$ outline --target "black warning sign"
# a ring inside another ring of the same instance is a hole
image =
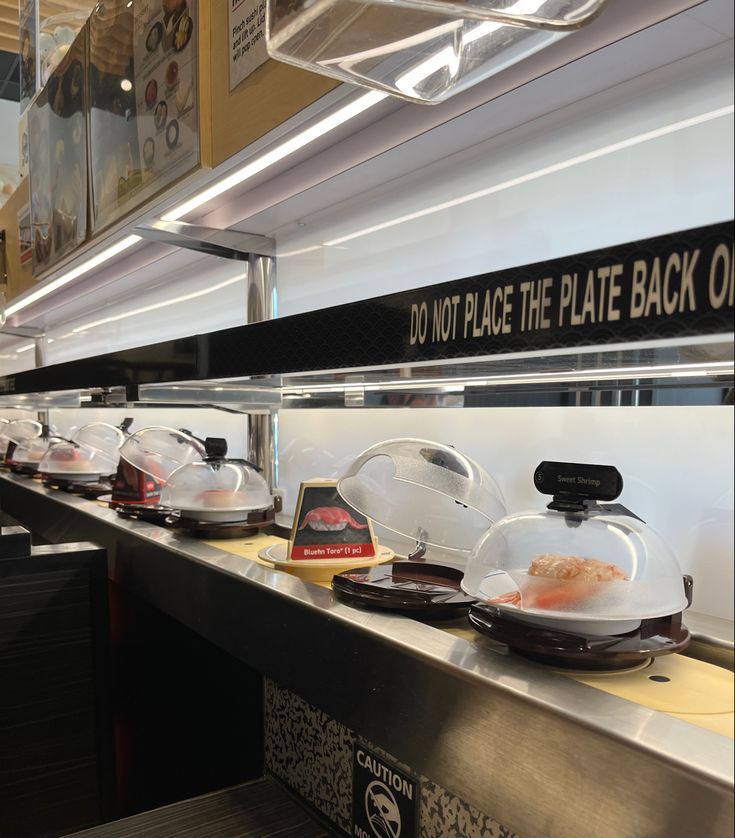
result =
[[[418,835],[420,791],[419,781],[401,770],[390,761],[378,755],[359,742],[355,742],[353,754],[352,838],[414,838]]]

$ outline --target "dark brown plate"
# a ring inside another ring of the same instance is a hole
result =
[[[479,632],[506,646],[511,650],[535,661],[562,668],[596,671],[609,671],[629,668],[646,660],[660,655],[683,651],[690,644],[690,631],[681,622],[681,615],[645,620],[637,630],[623,634],[602,636],[569,633],[544,626],[532,625],[490,605],[474,604],[469,613],[470,624]]]
[[[395,562],[397,563],[345,571],[333,577],[332,587],[337,597],[348,604],[424,617],[428,619],[445,619],[456,616],[458,612],[466,611],[474,601],[461,590],[462,571],[448,566],[415,562]]]

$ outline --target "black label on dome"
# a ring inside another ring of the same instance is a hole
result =
[[[539,492],[550,495],[574,495],[589,499],[612,501],[619,496],[623,488],[623,478],[615,467],[606,465],[548,462],[542,462],[534,472],[534,483]]]

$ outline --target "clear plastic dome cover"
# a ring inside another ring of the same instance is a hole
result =
[[[357,458],[338,481],[338,493],[355,509],[388,529],[425,544],[468,553],[492,523],[506,514],[505,504],[499,486],[482,467],[450,446],[431,441],[407,438],[391,440],[372,446]]]
[[[90,449],[109,456],[113,456],[119,459],[119,449],[126,437],[119,428],[104,422],[94,422],[84,426],[74,433],[72,437],[73,441]]]
[[[569,518],[563,512],[551,511],[518,513],[500,520],[484,535],[472,552],[462,585],[466,592],[480,600],[533,617],[569,621],[635,621],[674,614],[686,608],[687,603],[681,570],[675,555],[659,535],[646,524],[633,516],[600,509]]]
[[[138,431],[126,439],[120,450],[121,457],[136,468],[162,482],[167,481],[173,472],[180,467],[203,459],[205,452],[203,444],[191,436],[181,431],[163,426],[153,426]]]
[[[38,470],[43,474],[56,477],[69,479],[87,477],[109,476],[115,474],[119,460],[119,456],[93,449],[85,445],[72,442],[61,442],[53,445],[49,448],[38,466]]]
[[[103,422],[95,422],[84,426],[73,434],[72,441],[56,443],[49,448],[39,465],[39,471],[48,475],[69,479],[87,477],[110,476],[116,472],[120,454],[119,448],[124,439],[124,435],[120,429]]]
[[[22,419],[17,419],[10,421],[2,427],[1,433],[3,438],[17,444],[41,436],[42,432],[42,425],[38,422],[34,420]]]
[[[240,520],[244,517],[243,513],[267,509],[273,505],[271,494],[265,479],[247,463],[234,460],[216,460],[190,463],[179,468],[171,474],[161,493],[161,505],[201,518],[225,520]]]
[[[380,90],[410,101],[437,103],[525,59],[568,33],[590,22],[601,10],[606,0],[421,0],[269,0],[266,21],[266,46],[272,58],[343,81]]]
[[[37,465],[42,460],[53,440],[48,437],[36,437],[27,440],[19,444],[13,454],[13,462],[21,464]]]

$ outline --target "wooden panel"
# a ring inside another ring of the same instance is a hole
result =
[[[203,81],[208,78],[210,87],[209,106],[202,107],[200,117],[202,128],[202,165],[216,166],[321,97],[338,85],[336,81],[269,60],[230,92],[229,87],[229,45],[228,4],[217,0],[201,0],[202,17],[208,16],[209,40],[201,39],[200,56],[200,77]],[[201,102],[207,99],[205,89],[202,85]]]
[[[177,838],[183,834],[200,838],[260,838],[277,835],[281,838],[326,838],[332,833],[326,831],[302,809],[276,781],[270,778],[264,778],[243,785],[173,805],[78,833],[67,838],[127,838],[144,835],[148,838]]]
[[[0,49],[9,52],[17,54],[18,52],[18,39],[17,26],[15,29],[15,34],[12,34],[12,27],[0,26]]]
[[[8,277],[8,282],[5,288],[6,298],[10,300],[28,288],[33,284],[32,267],[30,260],[21,268],[20,257],[17,214],[29,201],[29,182],[26,176],[13,194],[0,209],[0,230],[5,230],[6,238],[6,254]],[[0,285],[0,290],[5,286]]]

